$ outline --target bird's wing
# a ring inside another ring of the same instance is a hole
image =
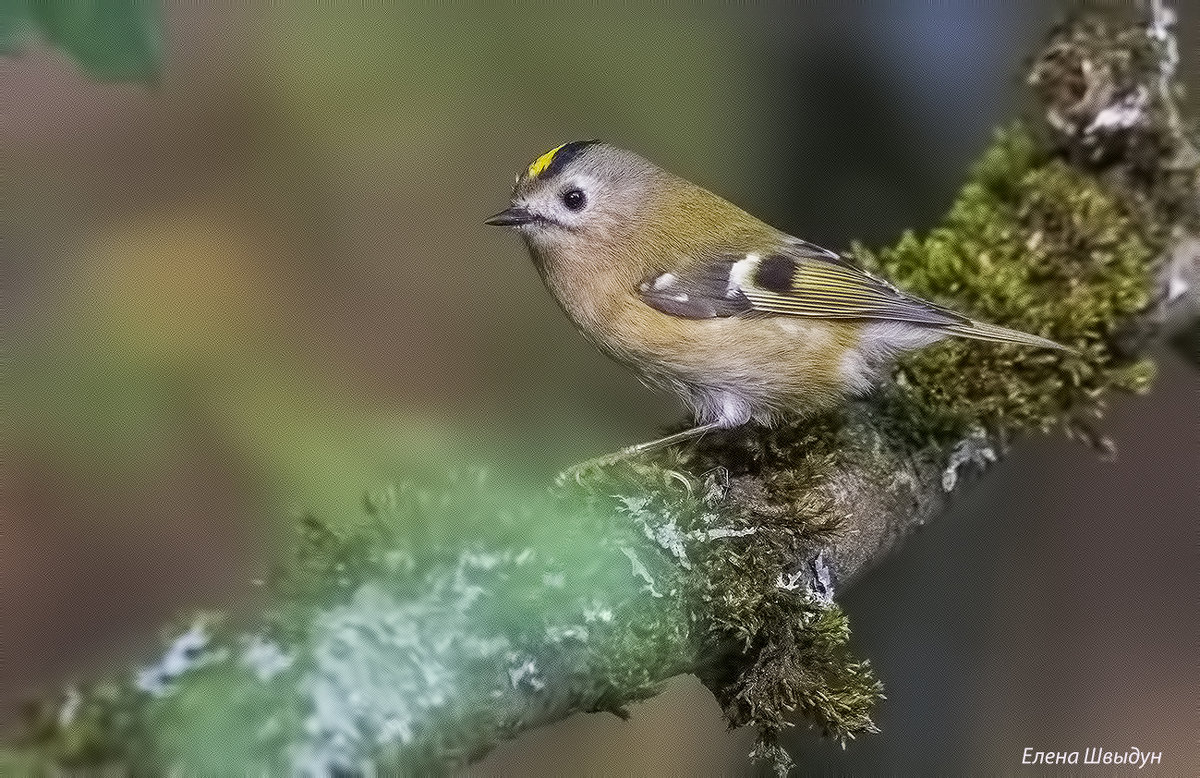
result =
[[[909,295],[858,268],[833,252],[798,240],[783,244],[771,253],[727,254],[692,262],[685,270],[659,273],[645,280],[638,289],[645,303],[667,314],[688,318],[708,318],[759,314],[835,319],[882,319],[945,327],[968,324],[970,320],[947,309]]]

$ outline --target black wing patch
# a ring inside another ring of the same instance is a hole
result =
[[[902,321],[931,326],[963,325],[968,319],[943,307],[906,294],[882,280],[868,274],[836,254],[800,241],[784,245],[778,253],[719,257],[697,263],[685,271],[660,273],[644,281],[639,288],[642,299],[650,306],[670,315],[696,319],[734,316],[754,313],[830,319],[874,319]]]
[[[753,307],[741,290],[729,284],[735,260],[731,258],[717,258],[693,268],[685,274],[663,273],[650,277],[639,285],[640,298],[652,307],[664,313],[682,318],[697,319],[728,317],[751,312]]]
[[[793,287],[797,269],[796,263],[790,258],[780,255],[772,255],[763,259],[758,264],[753,275],[753,281],[755,285],[767,291],[782,295],[791,293]]]

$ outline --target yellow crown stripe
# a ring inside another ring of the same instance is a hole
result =
[[[540,156],[529,166],[527,174],[530,178],[538,176],[541,173],[550,165],[554,157],[568,143],[563,143]]]

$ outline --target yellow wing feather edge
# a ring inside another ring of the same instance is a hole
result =
[[[1052,340],[1020,331],[980,322],[971,321],[966,324],[945,326],[945,330],[957,336],[978,340],[1025,345],[1064,351],[1074,354],[1079,354],[1078,350],[1058,343]]]
[[[940,329],[956,336],[985,341],[1016,344],[1079,353],[1073,349],[1046,338],[1016,330],[973,320],[963,314],[907,294],[855,267],[818,258],[801,258],[797,262],[789,294],[776,292],[756,286],[743,286],[742,291],[755,308],[762,311],[789,315],[834,318],[867,318],[899,321]]]
[[[933,326],[970,323],[967,317],[903,293],[882,281],[854,267],[825,259],[805,257],[793,260],[793,271],[788,288],[777,290],[763,288],[759,283],[741,285],[742,292],[757,310],[788,315],[830,318],[867,318],[888,319]]]

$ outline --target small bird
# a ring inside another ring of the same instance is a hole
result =
[[[1052,340],[980,322],[906,293],[855,266],[840,255],[777,230],[708,190],[664,171],[640,155],[593,140],[565,143],[541,155],[515,180],[510,207],[487,220],[486,224],[513,228],[521,235],[547,288],[577,328],[603,352],[632,368],[647,385],[673,390],[693,412],[697,425],[680,433],[626,449],[622,454],[640,453],[721,428],[734,428],[753,420],[768,426],[783,417],[811,415],[873,388],[880,370],[898,353],[926,346],[949,335],[1063,350]]]

